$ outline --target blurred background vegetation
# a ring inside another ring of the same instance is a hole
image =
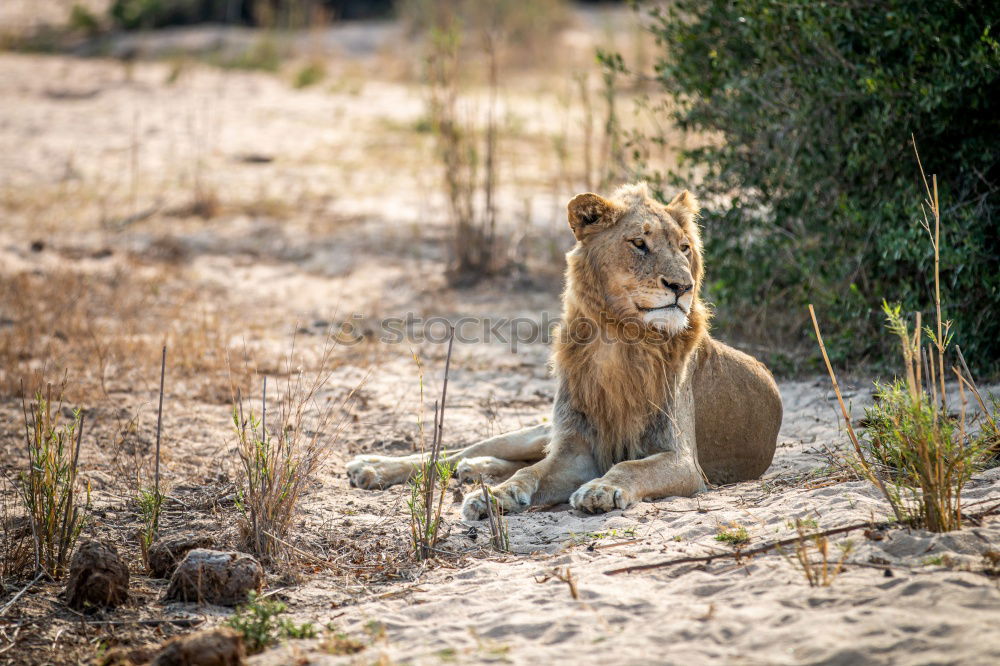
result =
[[[575,172],[553,186],[608,190],[621,181],[646,177],[667,197],[682,186],[696,190],[703,201],[708,272],[707,296],[715,306],[717,332],[766,360],[777,373],[795,373],[818,368],[805,305],[816,304],[834,363],[851,368],[880,367],[893,342],[882,333],[882,300],[902,302],[905,311],[931,312],[933,249],[922,226],[924,189],[914,152],[915,143],[927,172],[938,176],[943,215],[941,270],[945,319],[954,320],[955,340],[981,373],[1000,374],[1000,68],[1000,3],[982,0],[929,3],[913,0],[815,2],[810,0],[675,0],[635,4],[653,51],[598,49],[591,73],[599,82],[595,89],[581,77],[582,136],[559,135],[543,150],[559,153],[559,170]],[[496,102],[506,71],[553,56],[546,36],[566,26],[567,1],[506,0],[115,0],[73,5],[69,28],[79,52],[102,53],[94,44],[121,31],[210,22],[283,30],[358,18],[399,18],[423,45],[421,69],[427,112],[416,131],[433,136],[452,228],[452,285],[466,286],[521,265],[509,230],[497,232],[497,163],[509,118]],[[236,67],[277,70],[282,55],[275,41],[260,40],[245,54],[218,63]],[[295,87],[307,87],[324,78],[322,61],[308,62],[293,77]],[[458,101],[471,84],[486,98],[476,114],[465,113]],[[50,34],[22,41],[26,49],[60,42]]]
[[[995,376],[1000,369],[1000,51],[1000,3],[991,1],[925,2],[918,0],[815,2],[808,0],[678,0],[648,9],[661,51],[654,77],[677,101],[670,115],[684,130],[707,133],[713,140],[683,153],[683,169],[648,175],[673,187],[695,180],[707,205],[705,213],[710,295],[717,307],[717,324],[748,341],[772,349],[812,348],[805,305],[815,303],[823,317],[835,363],[881,362],[893,340],[882,334],[881,300],[902,302],[905,312],[923,311],[927,322],[933,302],[933,249],[921,224],[925,193],[911,141],[913,136],[927,172],[937,174],[943,213],[941,270],[945,317],[954,321],[957,341],[979,368]],[[779,354],[772,353],[772,363],[784,364]],[[632,166],[642,173],[641,159]]]

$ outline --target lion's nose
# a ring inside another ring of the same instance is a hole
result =
[[[678,298],[689,291],[693,288],[693,284],[689,283],[685,283],[673,282],[664,276],[660,275],[659,278],[661,285],[666,289],[673,292],[676,296]]]

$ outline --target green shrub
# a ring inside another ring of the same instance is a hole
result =
[[[126,29],[149,29],[178,24],[188,24],[217,17],[218,11],[212,12],[213,3],[209,0],[115,0],[108,11],[116,24]]]
[[[917,0],[814,2],[810,0],[680,0],[650,10],[662,53],[655,70],[663,88],[675,96],[674,117],[682,128],[706,137],[700,146],[683,152],[684,173],[646,175],[672,187],[696,174],[704,181],[697,186],[707,204],[704,219],[708,265],[707,296],[716,302],[719,326],[736,336],[779,350],[804,344],[805,304],[814,301],[838,335],[827,341],[831,357],[840,362],[882,360],[890,347],[878,334],[881,299],[889,293],[910,311],[933,300],[929,283],[915,280],[932,258],[919,223],[924,186],[912,158],[911,133],[916,139],[926,169],[942,174],[941,198],[955,204],[946,212],[950,221],[942,252],[942,290],[950,295],[943,309],[963,337],[956,342],[992,377],[1000,371],[1000,147],[1000,50],[995,34],[1000,24],[1000,4],[990,1],[928,3]]]
[[[99,19],[85,6],[75,3],[72,7],[69,19],[69,26],[71,29],[78,30],[89,36],[93,36],[100,32],[101,27]]]
[[[737,547],[746,544],[751,540],[748,532],[745,527],[736,523],[732,523],[727,527],[720,527],[718,532],[715,537],[716,541],[724,542]]]
[[[285,604],[278,601],[260,599],[251,591],[248,603],[242,606],[225,623],[241,634],[248,653],[252,655],[260,652],[284,639],[291,638],[315,638],[317,633],[313,623],[295,624],[291,619],[280,617],[287,609]]]
[[[293,86],[298,89],[308,87],[320,82],[326,75],[326,69],[324,65],[321,61],[313,61],[301,68],[296,74],[293,81]]]
[[[921,362],[920,351],[913,343],[916,337],[912,336],[898,306],[883,304],[889,328],[897,336],[903,347],[907,380],[883,384],[876,383],[876,399],[874,405],[866,410],[866,429],[860,445],[867,455],[867,463],[859,458],[858,463],[869,466],[870,472],[884,477],[887,498],[893,503],[898,514],[932,531],[948,531],[962,526],[961,493],[965,485],[988,458],[988,434],[985,430],[977,435],[968,432],[963,418],[953,418],[943,406],[940,394],[929,394],[924,390],[917,367]],[[936,359],[931,356],[929,367],[933,367]]]

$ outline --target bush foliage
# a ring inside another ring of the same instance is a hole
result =
[[[658,176],[673,187],[696,176],[707,206],[704,219],[709,267],[708,296],[715,301],[720,327],[745,340],[788,350],[805,343],[806,303],[815,302],[839,336],[827,344],[837,362],[881,360],[889,348],[879,334],[881,299],[889,297],[912,311],[934,301],[926,269],[933,257],[921,225],[924,190],[911,141],[913,135],[926,171],[939,174],[940,196],[946,218],[941,259],[944,318],[954,320],[959,343],[979,368],[995,377],[1000,369],[1000,47],[1000,3],[984,1],[929,3],[913,0],[818,2],[809,0],[680,0],[650,10],[653,30],[663,51],[656,68],[658,80],[676,98],[673,113],[681,127],[707,138],[700,146],[684,153],[685,172]]]

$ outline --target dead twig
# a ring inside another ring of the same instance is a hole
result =
[[[637,565],[604,571],[605,575],[616,575],[650,570],[691,563],[710,563],[716,559],[733,557],[738,559],[751,557],[761,554],[786,546],[796,544],[802,537],[797,536],[777,541],[770,542],[748,550],[738,550],[731,552],[721,552],[705,556],[693,556],[678,558],[642,565]],[[894,527],[907,526],[907,521],[888,521],[876,523],[866,521],[809,534],[809,537],[829,536],[844,534],[861,529],[882,530]],[[967,520],[977,520],[1000,511],[1000,502],[982,511],[965,515]]]
[[[739,559],[762,554],[786,546],[798,543],[801,537],[797,536],[777,541],[767,543],[748,550],[722,551],[706,556],[691,556],[647,564],[620,568],[606,571],[605,575],[615,575],[649,570],[690,563],[710,563],[717,559],[733,557]],[[883,529],[899,523],[894,522],[874,523],[870,521],[863,522],[823,531],[810,536],[828,536],[843,534],[865,528],[872,529]]]
[[[568,566],[563,569],[556,567],[548,574],[540,578],[536,578],[536,583],[541,584],[553,579],[563,582],[567,584],[571,595],[574,600],[579,600],[579,597],[576,579]]]
[[[43,572],[40,572],[13,597],[0,611],[0,617],[4,616],[9,609],[19,600],[22,595],[45,575]]]

